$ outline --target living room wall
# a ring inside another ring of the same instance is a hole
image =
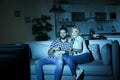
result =
[[[11,43],[16,43],[21,42],[34,41],[34,37],[32,33],[32,19],[34,18],[38,18],[43,14],[47,15],[54,16],[53,14],[49,13],[48,14],[49,6],[51,6],[52,5],[50,0],[0,0],[0,43],[6,43],[4,44]],[[52,39],[56,38],[55,37],[55,36],[51,34],[54,34],[54,28],[53,26],[53,31],[48,33],[50,34],[48,35],[52,35],[51,38]],[[55,18],[51,17],[51,21],[50,21],[53,25],[54,27],[54,23],[53,19]],[[25,20],[27,17],[28,19],[28,20],[26,23]],[[43,5],[45,4],[47,3],[47,5]]]
[[[48,12],[51,7],[52,7],[52,2],[53,4],[52,0],[0,0],[0,43],[6,43],[4,44],[11,43],[26,42],[31,41],[35,41],[34,38],[33,34],[32,33],[32,20],[33,18],[37,18],[41,16],[43,14],[51,16],[51,20],[50,23],[54,26],[55,26],[54,15],[54,13],[50,13]],[[119,10],[120,6],[116,7],[118,8],[114,8],[118,11],[116,11],[118,15],[117,14],[118,20],[114,22],[114,23],[116,27],[117,32],[120,32],[120,27],[119,29],[120,22],[119,24],[120,18],[120,12]],[[55,39],[56,38],[55,33],[55,27],[53,27],[53,31],[48,33],[49,35],[50,37],[51,35],[51,40]],[[87,12],[91,11],[90,6],[84,7],[86,6],[84,6],[80,8],[76,8],[76,11],[80,11],[77,9],[81,9],[85,10],[84,9],[88,10]],[[82,27],[83,33],[85,33],[88,27]],[[101,6],[97,7],[95,6],[92,7],[95,7],[96,9],[100,9],[99,7],[101,7],[102,10],[104,8]],[[94,28],[96,28],[96,26],[94,26],[90,25]],[[109,30],[109,27],[107,27],[106,30]],[[80,25],[82,25],[81,23]]]

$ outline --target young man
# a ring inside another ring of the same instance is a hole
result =
[[[40,59],[36,61],[36,68],[37,80],[44,80],[43,71],[42,69],[43,65],[50,64],[55,64],[56,65],[55,74],[55,80],[61,80],[62,73],[64,64],[64,62],[62,58],[58,58],[58,56],[54,54],[56,51],[64,51],[65,52],[70,50],[72,46],[71,45],[68,41],[67,37],[68,33],[67,29],[63,27],[61,29],[60,27],[59,34],[60,37],[52,42],[49,51],[48,49],[48,53],[49,57],[48,58]]]

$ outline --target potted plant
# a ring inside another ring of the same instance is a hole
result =
[[[45,15],[41,15],[41,17],[39,18],[35,18],[31,21],[33,22],[32,32],[35,37],[35,40],[38,41],[48,40],[51,38],[48,36],[48,32],[52,31],[52,27],[54,27],[48,22],[51,18],[50,17]]]

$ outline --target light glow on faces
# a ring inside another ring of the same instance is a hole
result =
[[[80,35],[78,34],[80,33],[78,29],[74,28],[72,30],[72,37],[75,38]]]

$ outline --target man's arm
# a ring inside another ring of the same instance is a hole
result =
[[[48,50],[48,55],[50,55],[54,53],[55,51],[59,51],[61,49],[59,47],[55,47]]]
[[[48,55],[50,55],[54,53],[55,52],[54,48],[52,48],[48,50]]]

